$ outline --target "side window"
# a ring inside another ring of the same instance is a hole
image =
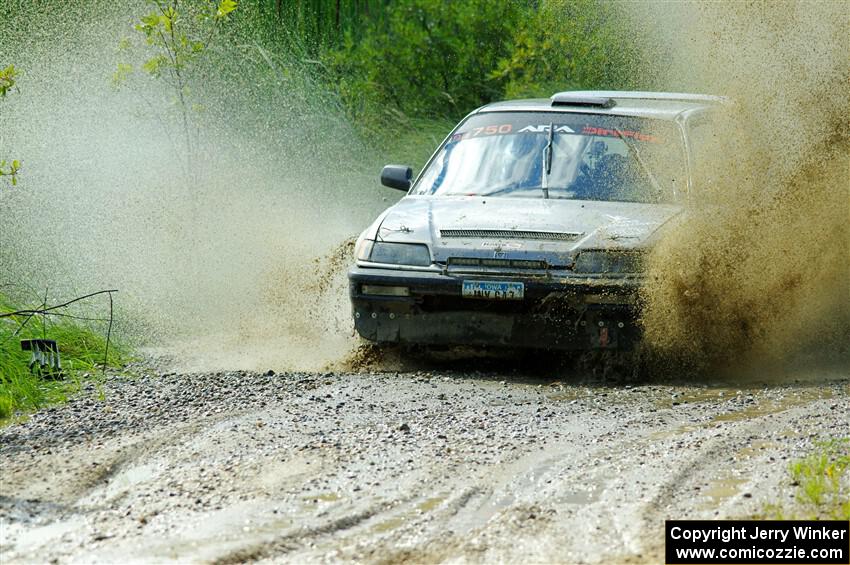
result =
[[[708,116],[696,118],[689,125],[688,133],[691,150],[691,160],[695,189],[698,194],[715,190],[720,180],[719,175],[724,168],[718,166],[719,156],[723,154],[724,148],[716,130]]]

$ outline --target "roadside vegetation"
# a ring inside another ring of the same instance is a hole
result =
[[[54,316],[31,316],[27,314],[0,317],[0,424],[5,423],[17,413],[27,413],[53,403],[62,401],[75,392],[88,380],[100,378],[106,353],[106,340],[102,322],[86,322],[73,317],[69,312]],[[32,371],[29,366],[31,352],[21,350],[21,340],[41,338],[55,340],[59,346],[62,368],[61,374],[40,373],[37,366]],[[112,368],[121,366],[129,360],[128,348],[110,339],[107,365]],[[14,302],[0,290],[0,314],[32,308]]]
[[[626,51],[617,37],[628,26],[620,5],[597,0],[566,0],[495,2],[476,0],[465,2],[445,2],[438,0],[408,0],[390,3],[380,17],[366,18],[358,35],[349,28],[338,41],[321,48],[320,56],[328,83],[337,85],[339,98],[350,117],[369,141],[419,166],[430,151],[416,153],[406,146],[408,139],[424,140],[430,150],[434,145],[432,139],[446,134],[455,122],[477,106],[506,98],[527,97],[548,97],[558,89],[629,88],[635,84],[638,53]],[[421,136],[434,129],[443,135]]]
[[[0,426],[19,414],[29,412],[49,404],[65,400],[67,396],[80,388],[85,380],[95,375],[105,362],[107,366],[116,367],[126,362],[127,350],[113,342],[107,352],[107,340],[99,330],[67,312],[55,312],[49,316],[30,313],[15,315],[18,311],[38,309],[30,306],[22,307],[3,288],[18,287],[12,281],[0,280],[0,362]],[[22,350],[21,341],[32,339],[49,339],[57,342],[63,370],[42,374],[39,363],[30,366],[31,352]],[[9,180],[5,187],[0,184],[0,190],[22,189],[17,186],[21,165],[17,159],[0,160],[0,181]],[[0,70],[0,100],[17,87],[18,72],[12,64]],[[7,275],[5,268],[0,275]]]
[[[646,76],[639,75],[643,56],[634,42],[621,40],[635,33],[624,4],[597,0],[534,0],[445,2],[441,0],[318,0],[294,3],[267,0],[254,6],[240,5],[242,21],[262,37],[269,50],[306,69],[335,96],[340,106],[365,140],[389,159],[421,166],[434,147],[460,118],[476,107],[497,100],[520,97],[549,97],[554,91],[570,89],[625,89],[649,86]]]
[[[221,28],[237,8],[237,2],[233,0],[208,1],[148,0],[146,12],[139,16],[134,28],[137,33],[135,38],[123,37],[118,47],[121,53],[143,50],[145,54],[144,60],[139,69],[135,69],[131,63],[119,62],[112,78],[114,86],[123,86],[136,70],[148,77],[166,83],[176,102],[176,119],[182,132],[183,151],[187,165],[187,181],[191,182],[195,163],[192,121],[192,112],[203,112],[203,105],[193,100],[191,85],[209,52],[220,34]],[[136,84],[137,89],[145,86]]]
[[[628,30],[622,7],[614,3],[591,0],[567,0],[496,2],[481,0],[448,3],[437,0],[409,0],[389,4],[383,17],[365,20],[361,38],[347,30],[339,42],[322,49],[323,60],[344,104],[353,117],[380,124],[399,119],[421,117],[458,119],[477,106],[505,98],[536,96],[549,97],[554,91],[574,88],[626,88],[635,85],[634,71],[638,53],[627,49],[624,42],[617,40]]]
[[[767,517],[778,519],[805,519],[850,520],[850,438],[842,438],[818,443],[810,454],[803,458],[792,462],[789,466],[789,473],[797,504],[792,509],[780,505],[770,505],[766,510]]]
[[[0,65],[0,99],[5,98],[9,92],[15,88],[16,82],[18,75],[14,65],[9,65],[4,68]],[[0,177],[7,177],[12,186],[17,185],[17,176],[21,166],[20,161],[16,159],[7,159],[0,153]],[[0,146],[0,151],[5,149]]]

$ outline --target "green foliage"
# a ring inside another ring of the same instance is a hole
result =
[[[25,316],[13,318],[0,318],[0,422],[8,419],[18,412],[28,412],[49,404],[65,400],[69,394],[77,390],[86,379],[96,378],[99,373],[98,368],[103,361],[106,342],[105,337],[95,328],[73,319],[60,318],[58,322],[30,320],[19,333],[14,335]],[[32,374],[28,369],[29,353],[20,350],[20,340],[45,337],[58,341],[63,366],[64,380],[48,380]],[[108,364],[114,368],[128,361],[127,350],[114,340],[110,341]],[[0,293],[0,312],[10,312],[19,310],[8,297]]]
[[[234,0],[221,0],[216,11],[215,18],[223,18],[227,16],[237,9],[237,2]]]
[[[321,58],[330,84],[335,89],[348,113],[373,141],[387,139],[387,127],[405,134],[413,118],[457,120],[475,107],[500,99],[539,96],[547,97],[558,90],[603,88],[632,89],[638,82],[635,69],[641,68],[640,54],[623,5],[603,0],[533,0],[445,2],[441,0],[401,0],[391,3],[379,17],[363,18],[359,27],[347,31],[341,43],[328,42]]]
[[[572,89],[602,89],[627,90],[633,87],[636,81],[633,75],[640,67],[634,32],[630,33],[623,5],[603,0],[549,0],[542,3],[538,11],[523,19],[514,36],[510,55],[502,59],[491,75],[492,79],[505,82],[505,98],[536,96],[548,97],[557,90]]]
[[[394,0],[300,0],[296,2],[286,2],[282,0],[261,0],[253,5],[258,17],[254,23],[264,27],[271,25],[278,37],[283,37],[286,42],[297,42],[299,50],[312,58],[317,57],[322,46],[327,47],[341,45],[345,37],[349,35],[357,41],[364,36],[368,24],[384,20],[388,5],[394,4]]]
[[[814,451],[807,456],[790,464],[788,470],[796,495],[797,506],[783,503],[766,504],[764,512],[754,518],[786,520],[807,519],[850,520],[850,438],[840,438],[816,444]]]
[[[192,146],[189,119],[190,109],[201,105],[187,101],[191,92],[190,83],[200,67],[221,27],[237,9],[237,1],[231,0],[148,0],[148,5],[153,9],[140,17],[134,27],[143,40],[143,47],[147,54],[139,71],[153,78],[165,81],[171,88],[176,100],[183,129],[187,162],[192,163]],[[118,63],[117,68],[112,77],[113,85],[122,86],[134,73],[133,65],[124,61]],[[134,44],[128,37],[119,41],[119,52],[131,52]]]
[[[844,438],[818,444],[815,452],[800,460],[790,464],[790,473],[797,489],[797,498],[807,515],[813,518],[850,520],[850,438]]]
[[[0,97],[5,97],[6,95],[16,84],[17,72],[14,65],[10,65],[0,71]]]
[[[157,78],[165,77],[178,92],[182,90],[196,68],[222,23],[226,21],[237,8],[237,2],[233,0],[221,0],[217,2],[206,0],[181,0],[149,0],[152,11],[140,17],[134,29],[142,35],[145,43],[154,53],[141,65],[142,70],[148,74]],[[133,67],[126,63],[120,63],[115,78],[128,77]],[[119,44],[119,50],[128,50],[133,46],[129,38],[123,38]]]
[[[6,176],[10,176],[10,181],[13,187],[17,184],[17,175],[21,167],[20,161],[16,159],[12,159],[8,164],[8,169],[6,160],[0,160],[0,177]]]
[[[492,2],[488,0],[471,0],[464,2],[444,2],[440,0],[406,0],[391,5],[382,19],[368,22],[362,40],[358,41],[353,33],[347,34],[340,48],[327,50],[323,59],[346,107],[357,118],[392,120],[395,114],[424,117],[458,116],[483,102],[502,96],[502,85],[491,76],[501,59],[507,56],[512,34],[523,14],[516,2]]]
[[[15,87],[18,74],[14,65],[10,65],[0,71],[0,97],[5,97],[9,91]],[[20,160],[14,159],[9,161],[0,159],[0,177],[8,176],[13,187],[17,184],[17,176],[21,167]]]

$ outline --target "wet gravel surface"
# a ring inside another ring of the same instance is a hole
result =
[[[850,435],[850,374],[843,370],[783,384],[699,383],[644,383],[604,385],[590,379],[540,378],[485,372],[247,373],[177,374],[146,369],[91,385],[69,403],[39,412],[23,422],[0,428],[0,556],[3,562],[66,561],[338,562],[544,561],[568,562],[657,561],[662,550],[663,519],[751,516],[776,503],[794,505],[786,461],[805,454],[817,440]]]

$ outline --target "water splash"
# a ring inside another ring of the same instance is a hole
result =
[[[141,79],[129,88],[117,90],[109,82],[118,62],[128,56],[116,49],[122,37],[133,33],[128,13],[142,13],[142,2],[95,2],[84,7],[75,5],[38,10],[27,2],[11,3],[11,16],[0,23],[0,61],[13,61],[23,72],[19,94],[8,97],[0,111],[1,142],[25,163],[18,189],[0,192],[2,280],[23,281],[64,294],[99,288],[119,288],[124,333],[149,346],[168,344],[187,368],[318,368],[353,347],[351,330],[339,321],[348,314],[342,262],[315,263],[370,220],[384,204],[375,179],[377,157],[359,141],[332,96],[323,90],[298,60],[274,55],[246,30],[215,60],[215,72],[199,77],[192,89],[207,110],[192,115],[198,155],[191,183],[187,183],[179,130],[172,93],[152,79]],[[333,272],[334,292],[311,287],[318,273]],[[69,20],[86,24],[69,28]]]
[[[650,282],[644,294],[647,342],[668,356],[707,366],[736,366],[786,360],[806,350],[817,358],[850,354],[850,144],[847,116],[850,97],[850,39],[846,33],[850,19],[850,6],[840,2],[793,2],[771,3],[709,2],[701,3],[643,5],[635,8],[638,18],[656,15],[668,44],[657,43],[658,51],[672,55],[666,83],[691,90],[731,96],[736,102],[719,121],[716,138],[704,140],[710,160],[703,165],[701,178],[711,183],[701,185],[685,222],[669,233],[652,254],[649,263]]]

